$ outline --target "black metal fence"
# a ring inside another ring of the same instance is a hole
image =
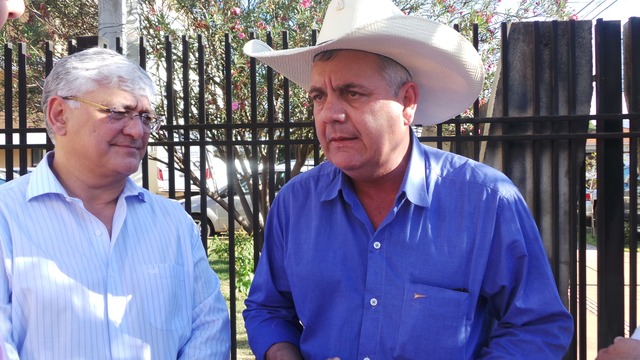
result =
[[[586,359],[596,338],[600,349],[610,343],[615,336],[624,335],[638,326],[637,263],[638,220],[636,214],[638,195],[638,138],[640,127],[640,18],[631,18],[625,33],[624,72],[624,93],[619,23],[600,22],[595,32],[595,84],[597,109],[592,115],[559,114],[522,116],[480,117],[480,103],[474,105],[475,118],[457,118],[432,128],[417,129],[423,142],[482,161],[484,149],[493,147],[509,152],[508,144],[526,144],[532,148],[531,166],[550,161],[555,172],[568,179],[571,186],[565,199],[561,185],[533,192],[526,198],[540,227],[544,227],[543,236],[560,293],[575,319],[576,331],[567,359]],[[291,175],[291,163],[299,147],[307,146],[307,157],[319,162],[321,154],[309,117],[295,121],[288,116],[289,84],[285,79],[281,88],[275,89],[273,71],[262,68],[252,58],[250,119],[240,122],[234,116],[232,78],[233,66],[231,44],[227,41],[224,54],[225,94],[223,108],[225,121],[214,123],[207,121],[202,83],[206,79],[199,65],[191,87],[199,89],[195,114],[185,91],[182,103],[175,100],[176,94],[185,88],[176,88],[171,81],[166,81],[164,90],[168,120],[162,128],[162,136],[151,140],[150,146],[164,147],[169,155],[179,148],[183,158],[176,160],[170,155],[166,162],[169,169],[182,166],[199,177],[202,189],[206,184],[206,167],[190,168],[189,147],[199,148],[199,164],[207,163],[206,151],[213,146],[227,164],[235,164],[238,157],[247,158],[250,169],[249,175],[253,200],[248,223],[252,224],[256,261],[262,241],[261,218],[275,193],[274,163],[284,159],[287,180]],[[4,47],[4,125],[0,132],[0,167],[17,168],[22,174],[41,159],[44,152],[54,148],[49,139],[37,142],[29,141],[31,133],[44,137],[43,127],[34,127],[26,111],[26,102],[40,99],[27,99],[26,76],[29,63],[23,43],[15,49],[11,44]],[[238,223],[230,216],[229,233],[230,314],[232,319],[232,358],[237,358],[236,308],[235,233]],[[594,141],[597,145],[596,159],[598,190],[597,206],[590,222],[587,216],[585,148]],[[166,74],[160,76],[170,80],[176,68],[189,69],[191,61],[202,65],[206,60],[199,38],[195,59],[185,55],[176,67],[168,56]],[[177,194],[174,173],[170,170],[168,197],[182,195],[187,199],[185,207],[190,208],[191,184],[184,183],[184,194]],[[149,170],[150,159],[143,160],[142,185],[148,188],[156,174]],[[597,280],[589,278],[590,264],[587,257],[597,250]],[[235,167],[228,166],[228,194],[233,194],[237,176]],[[525,133],[508,130],[513,124],[552,131]],[[558,222],[544,222],[543,218],[550,215],[569,223],[570,233],[563,233]],[[50,70],[56,57],[51,44],[47,44],[45,67]],[[501,169],[509,176],[517,177],[518,167],[509,166],[513,159]],[[266,96],[259,95],[258,86],[261,78],[265,78],[268,89]],[[629,163],[630,173],[626,191],[622,163]],[[143,38],[140,47],[143,66],[147,58]],[[594,131],[578,131],[574,129],[588,129],[592,120],[598,120]],[[233,201],[228,201],[228,213],[233,215],[237,210]],[[267,108],[267,118],[260,118],[258,114],[261,107]],[[623,93],[629,110],[624,113],[621,106]],[[568,265],[560,254],[563,249],[569,252]],[[68,52],[78,51],[77,43],[70,42]],[[500,126],[504,130],[498,134],[487,130]],[[183,38],[181,45],[189,48],[191,40]],[[272,94],[281,90],[282,98],[276,100]],[[533,181],[554,175],[541,173]],[[207,246],[207,233],[202,232],[203,245]],[[202,209],[206,207],[205,197],[200,197]],[[14,105],[16,96],[18,100],[17,117]],[[545,149],[551,149],[551,158],[546,155]],[[561,167],[562,163],[569,164],[566,171]],[[271,190],[265,199],[264,188]],[[207,221],[204,212],[199,220]],[[167,38],[167,47],[174,46]],[[628,131],[622,127],[628,121]],[[551,203],[548,209],[541,203]],[[592,250],[591,242],[598,246]]]

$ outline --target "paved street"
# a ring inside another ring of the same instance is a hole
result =
[[[586,258],[587,262],[586,266],[587,270],[586,276],[587,280],[587,311],[588,315],[587,320],[587,329],[589,329],[587,337],[587,359],[594,359],[597,354],[597,318],[598,314],[597,303],[597,250],[594,248],[587,250]],[[628,276],[629,260],[628,253],[625,253],[625,293],[625,298],[628,298]],[[625,336],[629,336],[629,331],[628,322],[625,322]]]

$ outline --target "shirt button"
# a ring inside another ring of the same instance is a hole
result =
[[[95,230],[95,235],[97,236],[99,236],[103,233],[99,230]]]
[[[376,298],[372,298],[371,300],[370,298],[370,305],[372,306],[376,306],[378,304],[378,300]]]
[[[377,241],[373,243],[373,247],[376,249],[380,249],[381,245],[381,243]]]

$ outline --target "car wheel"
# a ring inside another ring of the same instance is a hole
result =
[[[212,223],[207,219],[206,224],[206,229],[205,232],[209,238],[215,234],[215,230]],[[194,221],[200,230],[201,230],[201,219],[200,214],[193,213],[191,215]]]

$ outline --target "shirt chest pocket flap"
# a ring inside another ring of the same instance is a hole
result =
[[[431,286],[422,284],[408,283],[405,288],[400,327],[398,334],[398,340],[394,358],[398,359],[407,358],[414,358],[417,354],[423,356],[430,354],[436,358],[463,358],[465,345],[468,335],[469,327],[467,316],[469,311],[470,293],[465,289],[451,289]],[[437,349],[433,349],[433,344],[438,344]],[[434,350],[439,353],[434,355]]]

